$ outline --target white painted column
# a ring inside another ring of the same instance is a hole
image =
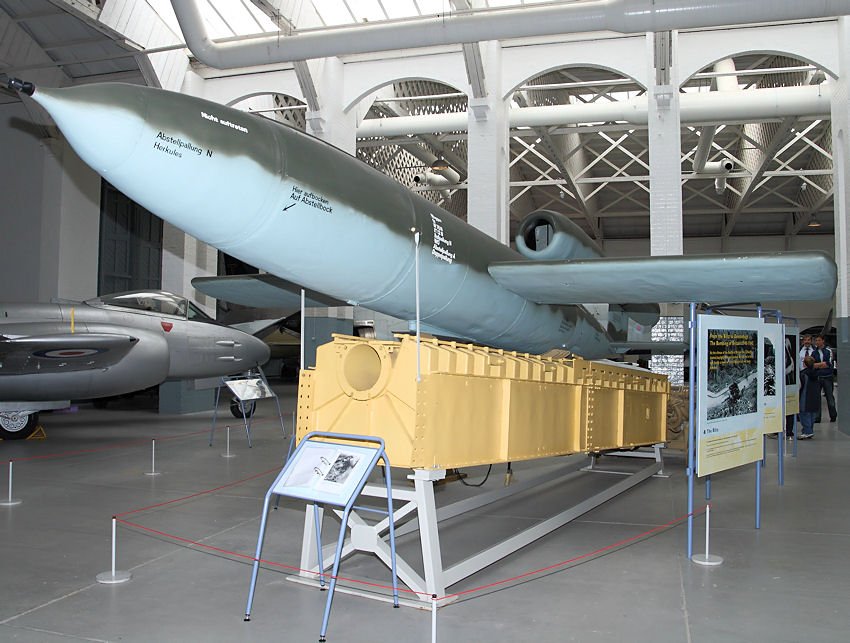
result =
[[[850,136],[850,17],[841,17],[838,21],[839,47],[839,78],[834,82],[831,105],[834,175],[835,259],[838,267],[838,285],[835,298],[835,325],[837,329],[837,347],[839,355],[850,356],[850,259],[848,255],[848,244],[850,240],[850,225],[848,221],[848,209],[850,205]],[[843,432],[850,434],[850,395],[836,395],[840,421],[838,425]]]
[[[677,33],[672,31],[671,61],[667,61],[669,73],[660,73],[659,49],[656,40],[664,35],[647,33],[647,57],[652,68],[649,75],[652,83],[648,89],[648,126],[650,174],[650,255],[681,255],[683,250],[682,194],[681,179],[681,132],[678,83],[675,60]]]
[[[307,112],[307,131],[316,136],[351,154],[356,156],[356,114],[354,109],[347,113],[344,110],[344,65],[339,58],[329,58],[321,60],[319,65],[310,65],[310,71],[314,75],[320,110]]]
[[[467,219],[470,224],[506,245],[510,243],[509,216],[509,151],[508,104],[501,96],[501,49],[498,41],[480,42],[484,72],[488,94],[482,99],[469,98],[468,151],[468,202]]]

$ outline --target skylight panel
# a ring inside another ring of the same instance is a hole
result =
[[[347,0],[348,5],[355,18],[357,23],[384,21],[387,17],[378,0]]]
[[[419,7],[420,15],[429,16],[439,14],[449,13],[454,11],[454,6],[447,0],[415,0],[415,5]]]
[[[209,0],[207,0],[207,7],[203,8],[202,11],[207,30],[211,38],[215,39],[229,37],[235,35],[234,31],[226,22],[216,6]]]
[[[413,0],[380,0],[383,7],[390,19],[395,19],[420,16],[419,12],[414,3]]]
[[[350,24],[353,22],[354,18],[343,0],[314,0],[313,5],[317,14],[319,15],[326,26],[336,26]]]
[[[211,10],[203,13],[211,25],[216,24],[214,16],[221,20],[227,30],[226,34],[222,33],[219,37],[237,35],[247,35],[265,32],[278,31],[270,19],[257,10],[252,12],[250,3],[245,3],[240,0],[207,0]]]
[[[173,32],[182,38],[182,32],[172,8],[170,0],[147,0],[149,4]]]

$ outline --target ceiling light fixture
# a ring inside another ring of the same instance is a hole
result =
[[[821,227],[821,224],[818,219],[816,215],[812,215],[812,217],[807,225],[807,227],[812,228],[817,228]]]

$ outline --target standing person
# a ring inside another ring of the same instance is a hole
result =
[[[826,346],[824,335],[818,335],[815,340],[815,349],[811,356],[815,359],[814,367],[820,387],[826,398],[828,410],[831,422],[835,422],[837,418],[837,411],[833,394],[834,380],[834,355],[832,349]],[[821,411],[819,403],[816,413],[815,422],[817,423],[821,421]]]
[[[798,371],[802,372],[804,369],[803,361],[806,357],[811,355],[814,350],[812,343],[812,335],[802,335],[801,338],[802,345],[799,354],[798,367]]]
[[[814,366],[815,362],[813,357],[809,356],[804,358],[803,363],[804,368],[801,372],[800,404],[799,416],[801,424],[801,432],[798,439],[812,439],[814,432],[813,426],[816,413],[820,408],[820,387],[817,372]]]

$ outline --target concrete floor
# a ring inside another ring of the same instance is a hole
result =
[[[78,413],[43,415],[48,440],[0,443],[0,497],[6,498],[6,460],[15,458],[13,496],[24,501],[17,507],[0,507],[0,580],[0,641],[317,641],[326,594],[289,581],[284,569],[262,569],[250,623],[242,622],[251,564],[225,552],[254,553],[263,495],[283,461],[288,446],[269,402],[259,408],[254,428],[254,448],[249,450],[235,420],[223,414],[232,427],[232,459],[223,459],[224,433],[219,431],[214,448],[206,446],[211,413],[162,417],[138,402],[98,410],[82,405]],[[835,642],[850,640],[850,560],[847,555],[850,524],[846,493],[850,466],[850,439],[830,424],[819,424],[815,439],[798,443],[798,458],[785,457],[785,486],[777,486],[776,441],[769,441],[763,488],[761,530],[754,530],[754,465],[716,475],[713,481],[712,552],[725,557],[721,567],[704,569],[685,557],[686,529],[684,523],[576,564],[471,595],[438,611],[438,641],[604,641],[710,643],[722,641]],[[646,532],[686,513],[686,481],[682,456],[671,452],[666,459],[670,478],[653,478],[451,589],[469,589],[557,563]],[[610,480],[611,476],[587,473],[569,487],[547,488],[453,520],[441,529],[444,560],[451,565],[487,542],[494,542],[539,520]],[[337,593],[327,640],[344,642],[431,641],[431,613]],[[287,500],[271,518],[264,558],[297,566],[303,510]],[[131,570],[133,579],[123,585],[98,585],[94,576],[110,568],[111,516],[223,486],[253,476],[258,477],[220,490],[123,517],[169,536],[123,525],[118,528],[118,570]],[[372,558],[361,554],[343,562],[342,573],[386,584],[390,573]],[[438,505],[479,492],[455,483],[437,493]],[[515,475],[521,480],[562,460],[520,464]],[[281,388],[287,429],[296,398],[294,386]],[[409,535],[398,542],[401,554],[417,560],[418,538]],[[150,438],[158,438],[156,468],[163,474],[150,477]],[[502,486],[504,468],[495,467],[483,491]],[[695,552],[703,552],[703,518],[696,520]],[[170,536],[204,543],[224,551],[198,549]],[[481,481],[485,468],[468,469],[471,482]],[[697,484],[697,502],[702,506],[703,484]]]

